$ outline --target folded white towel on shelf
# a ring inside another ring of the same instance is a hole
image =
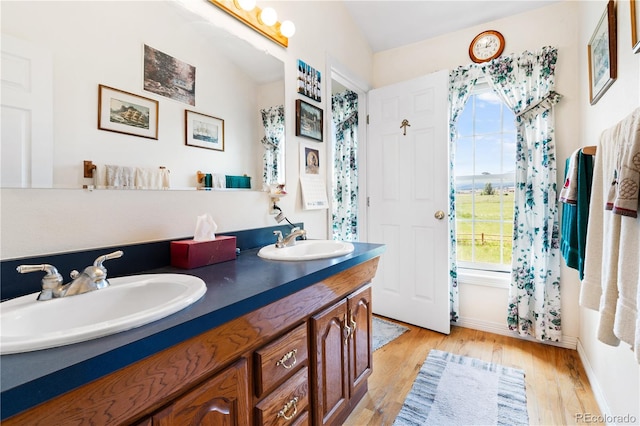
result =
[[[135,168],[133,167],[122,166],[112,165],[105,165],[106,173],[106,186],[110,188],[116,188],[133,189],[135,186]]]
[[[577,204],[578,188],[578,168],[580,149],[578,149],[571,155],[565,180],[563,187],[560,192],[559,196],[559,200],[564,203],[571,204]]]

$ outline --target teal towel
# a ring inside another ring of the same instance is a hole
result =
[[[586,244],[586,237],[592,181],[593,169],[593,157],[580,152],[578,158],[578,163],[577,202],[574,204],[563,203],[562,214],[561,251],[567,265],[568,266],[579,271],[580,280],[583,280],[584,268],[584,263]],[[569,159],[566,160],[565,177],[569,167]]]

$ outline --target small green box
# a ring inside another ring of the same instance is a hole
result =
[[[232,176],[226,175],[226,188],[251,188],[250,176]]]

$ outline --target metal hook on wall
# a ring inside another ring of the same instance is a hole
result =
[[[408,120],[407,119],[403,119],[403,120],[401,123],[400,128],[404,129],[403,130],[403,135],[406,136],[407,125],[409,127],[411,126]]]

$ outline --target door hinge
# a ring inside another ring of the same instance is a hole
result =
[[[366,206],[369,207],[370,207],[370,198],[368,195],[366,198]]]
[[[369,114],[367,114],[366,119],[366,124],[368,125],[370,123]]]

